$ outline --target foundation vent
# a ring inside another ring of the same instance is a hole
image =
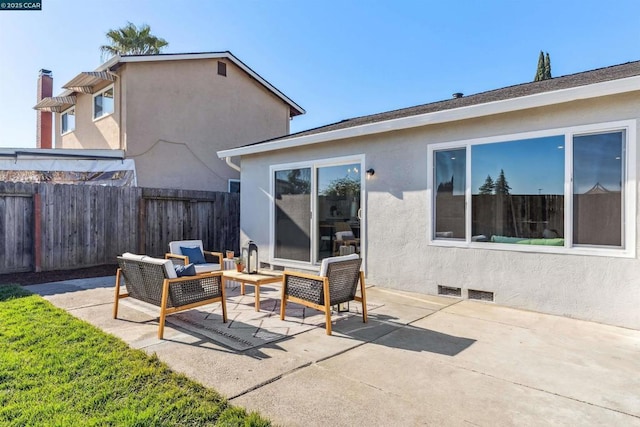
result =
[[[486,291],[474,290],[469,289],[468,292],[468,299],[472,300],[476,300],[493,302],[494,300],[494,294],[495,293]]]
[[[461,297],[462,295],[461,288],[451,287],[438,285],[438,293],[439,295],[455,297]]]

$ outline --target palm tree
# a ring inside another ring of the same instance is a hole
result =
[[[160,53],[162,49],[168,45],[167,41],[161,38],[154,36],[150,33],[150,26],[145,24],[138,28],[132,23],[128,22],[126,26],[118,29],[112,29],[105,33],[111,44],[100,46],[103,61],[106,56],[124,55],[128,54],[135,55],[150,55]]]

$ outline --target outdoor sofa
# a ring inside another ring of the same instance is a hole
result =
[[[173,313],[216,302],[221,302],[222,310],[222,320],[225,324],[227,316],[225,298],[225,291],[222,285],[222,271],[204,273],[191,276],[178,277],[174,265],[171,260],[161,259],[140,255],[126,253],[117,258],[119,267],[116,274],[115,295],[115,300],[113,316],[117,319],[119,299],[130,297],[151,304],[160,308],[158,339],[163,338],[165,320],[167,315]],[[126,293],[121,294],[120,290],[123,280],[126,287]]]

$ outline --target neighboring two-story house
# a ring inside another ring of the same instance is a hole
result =
[[[126,159],[134,159],[138,186],[215,191],[227,191],[239,177],[239,173],[216,156],[216,151],[256,141],[287,135],[291,118],[304,113],[303,109],[229,52],[116,56],[93,71],[81,72],[62,87],[66,90],[58,96],[45,97],[33,108],[53,113],[54,149],[124,150]]]

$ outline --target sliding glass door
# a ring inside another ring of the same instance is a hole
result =
[[[275,233],[274,256],[277,258],[308,262],[310,258],[311,240],[311,213],[310,209],[311,187],[311,168],[299,168],[275,171],[275,180],[274,202],[275,206],[275,222],[274,227]]]
[[[273,226],[274,246],[274,258],[278,259],[314,263],[318,263],[323,259],[335,255],[360,252],[361,242],[360,224],[361,220],[361,187],[362,183],[361,160],[324,161],[289,167],[273,167],[274,222]]]
[[[316,192],[315,229],[318,237],[315,241],[315,260],[319,262],[326,257],[348,253],[359,252],[360,246],[360,222],[361,168],[359,163],[317,167]]]

